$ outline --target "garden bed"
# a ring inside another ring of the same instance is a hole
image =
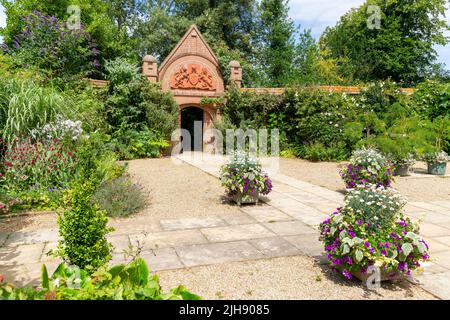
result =
[[[339,174],[339,167],[345,163],[329,162],[311,162],[299,159],[280,158],[280,166],[279,173],[285,175],[289,176],[314,184],[321,186],[334,191],[344,191],[345,187]],[[450,178],[446,177],[430,176],[424,177],[426,170],[426,163],[418,162],[413,167],[415,171],[422,174],[420,176],[416,175],[405,177],[395,177],[394,187],[411,201],[424,201],[445,200],[450,199]],[[447,174],[450,174],[449,168],[447,168]]]

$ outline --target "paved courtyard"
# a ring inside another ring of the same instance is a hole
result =
[[[115,248],[112,264],[127,261],[122,252],[131,244],[135,245],[139,242],[142,248],[142,256],[148,263],[152,271],[170,270],[223,263],[300,255],[305,255],[315,258],[321,263],[325,262],[322,245],[318,240],[317,226],[333,210],[342,205],[344,198],[343,194],[333,191],[283,175],[277,174],[275,169],[265,165],[274,181],[274,192],[258,206],[242,206],[239,214],[229,216],[214,215],[204,218],[165,219],[149,222],[142,216],[111,224],[116,230],[108,237]],[[427,202],[412,202],[407,205],[407,212],[413,219],[423,219],[421,232],[430,245],[431,253],[434,261],[426,266],[424,274],[414,277],[424,289],[441,298],[450,299],[450,216],[450,200]],[[8,279],[21,283],[37,283],[40,275],[40,267],[44,263],[52,270],[58,265],[59,261],[45,254],[55,247],[58,239],[57,229],[43,229],[28,232],[0,233],[0,272]],[[177,158],[214,176],[218,176],[218,169],[225,159],[219,157],[186,154]]]

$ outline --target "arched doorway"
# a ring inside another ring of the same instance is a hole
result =
[[[203,141],[204,115],[204,111],[200,108],[192,106],[181,109],[181,129],[184,129],[188,131],[190,135],[190,150],[182,150],[185,151],[203,151]],[[189,148],[183,142],[183,149]]]

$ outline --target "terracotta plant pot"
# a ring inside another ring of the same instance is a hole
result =
[[[441,163],[428,163],[428,173],[432,175],[445,175],[446,171],[447,163],[445,162]]]
[[[407,166],[399,166],[395,168],[394,172],[394,176],[400,176],[402,177],[409,176],[409,167]]]
[[[240,206],[243,204],[257,204],[259,201],[259,195],[257,192],[255,195],[249,194],[243,195],[243,194],[239,192],[232,195],[233,201],[234,201]]]

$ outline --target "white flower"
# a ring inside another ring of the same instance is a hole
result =
[[[60,283],[60,279],[58,278],[54,280],[53,283],[56,288],[59,287]]]

